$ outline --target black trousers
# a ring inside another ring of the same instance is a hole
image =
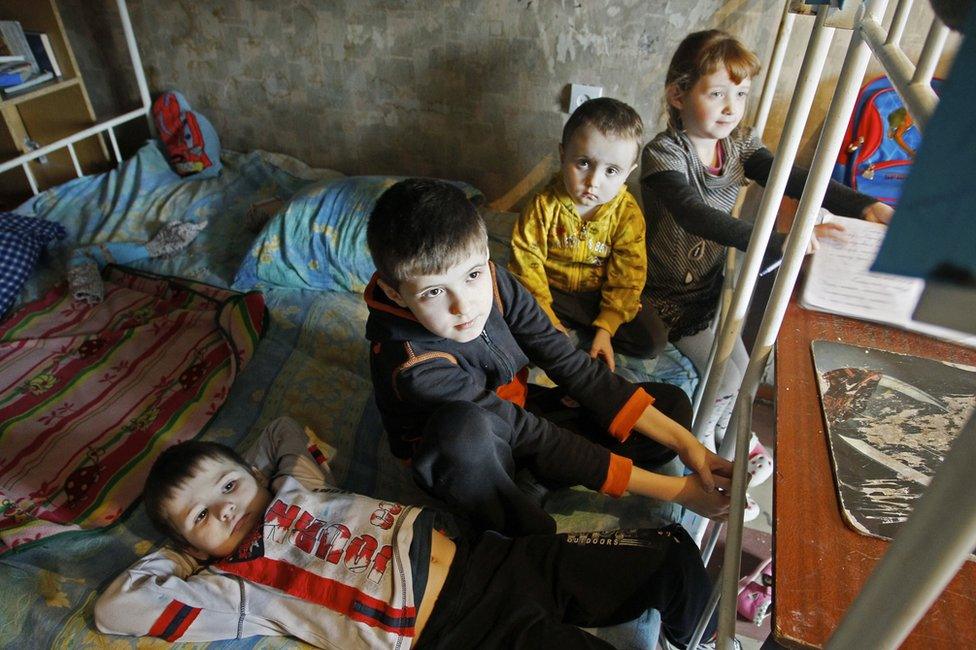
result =
[[[530,392],[527,410],[557,426],[528,426],[517,432],[504,420],[472,403],[452,403],[439,408],[427,421],[423,439],[414,454],[412,466],[415,479],[422,487],[466,516],[480,529],[498,531],[510,535],[555,533],[555,522],[534,498],[524,492],[515,481],[516,472],[524,468],[530,470],[542,484],[554,488],[581,485],[598,490],[607,478],[610,451],[634,460],[639,467],[652,468],[673,459],[676,453],[636,432],[622,444],[600,429],[584,409],[567,405],[561,389],[544,389],[535,387]],[[641,384],[655,399],[655,407],[687,427],[691,424],[691,405],[682,390],[666,384]]]
[[[472,545],[461,541],[446,582],[416,647],[420,650],[453,650],[462,648],[546,650],[605,649],[613,647],[577,627],[608,626],[633,620],[652,607],[661,611],[663,632],[672,643],[684,648],[705,605],[712,588],[695,543],[679,525],[659,529],[526,536],[514,539],[488,532]],[[716,626],[713,619],[704,638],[709,638]]]
[[[615,352],[639,358],[654,358],[662,351],[668,340],[668,329],[646,297],[642,296],[640,309],[632,320],[621,325],[611,339]],[[553,299],[552,308],[563,324],[572,329],[583,329],[591,333],[593,329],[593,321],[599,315],[602,297],[601,290],[575,293],[566,292],[550,286],[550,291]]]

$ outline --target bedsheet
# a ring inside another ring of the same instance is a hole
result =
[[[263,427],[280,414],[289,414],[309,426],[338,449],[334,465],[337,480],[348,489],[403,502],[432,505],[437,503],[415,485],[406,468],[388,452],[371,394],[366,345],[360,333],[367,311],[359,295],[344,293],[330,294],[278,289],[265,294],[270,313],[268,335],[259,343],[251,362],[233,386],[225,404],[208,428],[204,437],[244,449]],[[97,594],[115,575],[161,541],[140,506],[114,526],[40,543],[0,558],[0,578],[10,596],[0,600],[0,645],[7,647],[73,647],[90,644],[100,647],[133,647],[133,639],[100,635],[93,629],[92,608]],[[681,518],[674,504],[654,504],[637,496],[612,499],[583,489],[555,492],[546,503],[562,531],[649,525]],[[598,630],[601,637],[650,640],[656,636],[657,612],[650,612],[635,625]],[[303,645],[293,640],[249,639],[244,647],[286,647]],[[627,642],[617,642],[618,647],[630,647]]]
[[[348,489],[407,503],[437,505],[415,485],[407,469],[389,453],[371,391],[367,344],[363,336],[367,310],[360,294],[266,287],[262,290],[269,313],[267,331],[202,437],[244,449],[270,420],[286,413],[314,430],[338,450],[333,465],[338,482]],[[253,237],[242,225],[243,215],[251,204],[272,196],[286,199],[316,178],[335,173],[310,169],[295,160],[264,153],[225,154],[222,176],[205,182],[168,179],[160,153],[148,146],[114,172],[69,182],[21,205],[18,212],[56,219],[69,230],[69,237],[80,243],[117,238],[147,239],[162,222],[206,218],[210,224],[183,254],[170,259],[139,262],[140,269],[228,286]],[[43,542],[0,556],[0,580],[6,592],[0,603],[0,647],[136,647],[137,639],[100,635],[93,627],[92,607],[98,593],[120,571],[160,542],[140,505],[113,526]],[[656,504],[639,497],[611,498],[582,489],[553,492],[545,503],[562,531],[655,525],[680,519],[684,513],[673,504]],[[596,631],[620,648],[654,647],[660,617],[651,611],[635,623]],[[652,364],[640,364],[630,371],[643,380],[657,380],[669,373],[688,390],[695,375],[683,357],[671,351]],[[503,264],[505,239],[514,215],[488,214],[493,257]],[[211,647],[297,648],[304,645],[291,639],[254,638],[243,641],[212,643]],[[60,280],[60,258],[52,254],[30,284],[34,293]],[[160,641],[142,639],[138,647],[169,647]]]
[[[63,287],[19,310],[0,325],[0,515],[0,554],[57,535],[111,525],[136,499],[154,457],[167,446],[198,436],[226,399],[234,380],[250,359],[263,329],[264,303],[261,293],[242,294],[184,280],[168,280],[111,267],[106,271],[106,299],[96,306],[72,300]]]
[[[336,171],[310,168],[294,158],[262,151],[243,153],[228,151],[222,153],[223,172],[215,178],[200,180],[180,177],[171,170],[163,154],[155,143],[149,142],[117,168],[102,174],[75,179],[39,194],[17,208],[16,213],[53,220],[66,228],[67,237],[48,249],[44,261],[32,276],[21,296],[21,303],[38,298],[65,277],[65,267],[77,245],[115,241],[147,242],[164,224],[180,221],[207,222],[207,226],[193,242],[193,250],[164,259],[146,260],[132,264],[137,268],[229,287],[240,263],[242,254],[256,234],[244,226],[246,213],[252,204],[274,198],[286,200],[312,182],[344,176]]]

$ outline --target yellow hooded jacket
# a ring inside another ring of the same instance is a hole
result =
[[[645,222],[640,207],[624,185],[612,200],[600,206],[590,219],[582,219],[567,191],[561,174],[557,174],[545,189],[526,205],[515,225],[512,237],[512,256],[508,268],[530,291],[554,324],[561,322],[553,311],[550,285],[568,293],[602,290],[601,311],[592,324],[614,335],[619,326],[633,319],[640,308],[640,298],[646,278]]]

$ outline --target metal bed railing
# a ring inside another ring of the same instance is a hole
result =
[[[916,65],[901,50],[900,43],[912,1],[900,0],[887,31],[881,25],[888,0],[869,0],[858,9],[852,35],[789,236],[784,246],[784,258],[773,286],[720,452],[735,459],[730,512],[722,571],[689,647],[695,647],[719,602],[718,647],[730,650],[734,633],[738,576],[741,556],[748,445],[755,394],[787,308],[855,101],[871,55],[877,57],[919,128],[923,130],[938,101],[929,85],[949,30],[935,17]],[[976,461],[976,425],[971,418],[946,463],[829,643],[830,648],[895,647],[907,634],[970,553],[976,533],[976,499],[971,498],[966,475]],[[828,7],[820,6],[817,13],[766,189],[759,207],[754,229],[728,309],[720,324],[712,355],[711,371],[704,377],[695,420],[697,434],[713,408],[719,382],[743,325],[759,269],[822,70],[833,29],[827,25]],[[941,529],[943,555],[920,551],[922,543],[931,550],[933,528]],[[775,83],[765,83],[759,114],[765,120]],[[704,544],[705,554],[711,554],[722,528],[714,526],[711,538]],[[786,9],[779,34],[789,34],[792,18]],[[952,525],[946,527],[943,503],[953,503]],[[776,43],[774,59],[785,55],[785,44]],[[964,494],[969,502],[960,513],[957,499]],[[769,66],[772,73],[781,63],[781,58]],[[905,567],[911,566],[912,576],[905,576]]]
[[[762,137],[770,111],[795,20],[795,14],[790,11],[790,1],[784,2],[782,16],[755,115],[752,121],[752,131]],[[738,265],[738,251],[732,247],[728,247],[724,270],[724,278],[717,319],[718,327],[726,321],[731,305],[739,270]],[[700,440],[702,436],[702,424],[706,419],[697,417],[701,403],[713,367],[718,345],[717,337],[709,355],[705,368],[701,369],[700,378],[693,400],[693,411],[698,427],[695,431]],[[695,540],[702,548],[703,562],[708,563],[719,538],[721,528],[717,526],[707,541],[703,540],[708,523],[703,517],[690,527],[689,531]],[[741,190],[731,212],[733,218],[739,218],[746,196],[746,190]],[[720,378],[713,380],[719,382]]]
[[[722,377],[744,324],[768,240],[775,225],[776,217],[812,104],[834,29],[825,25],[829,9],[822,7],[818,11],[783,129],[780,142],[758,210],[748,248],[735,281],[731,298],[723,308],[707,374],[701,379],[694,422],[694,433],[700,440],[704,434],[704,425],[709,422]],[[728,535],[741,537],[742,513],[745,503],[744,490],[738,495],[734,474],[732,506]],[[730,459],[739,446],[735,438],[737,404],[718,453]],[[784,12],[779,38],[774,49],[774,56],[785,57],[787,41],[793,18],[787,7]],[[715,525],[703,546],[703,556],[707,562],[723,530],[723,526]],[[771,105],[775,84],[766,82],[759,107]],[[782,62],[781,58],[769,66],[778,73]],[[759,379],[768,357],[768,352],[762,356]],[[704,526],[692,534],[699,540],[704,532]],[[744,474],[747,460],[735,465]],[[750,386],[744,378],[739,396]],[[759,380],[749,393],[754,397]],[[792,283],[786,291],[787,299],[792,289]],[[733,275],[727,265],[727,279]],[[752,356],[759,350],[758,340]],[[751,400],[748,412],[751,420]]]
[[[67,148],[76,174],[79,178],[84,175],[73,143],[77,142],[104,132],[108,134],[116,164],[122,163],[122,159],[114,129],[121,124],[143,117],[147,120],[151,132],[153,127],[150,117],[151,100],[147,84],[125,0],[116,0],[127,46],[136,77],[142,103],[141,107],[111,119],[97,123],[90,127],[7,161],[0,163],[0,174],[4,173],[19,167],[23,170],[33,194],[37,195],[40,191],[29,163],[59,149]]]

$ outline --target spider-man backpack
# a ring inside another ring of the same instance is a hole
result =
[[[153,118],[162,147],[173,169],[181,176],[196,175],[196,178],[209,178],[217,175],[221,168],[219,139],[215,129],[205,116],[192,110],[189,103],[181,93],[173,91],[161,93],[152,106]]]
[[[887,76],[880,76],[862,86],[832,175],[834,179],[892,206],[896,205],[905,179],[908,175],[922,136]],[[942,79],[933,79],[931,83],[936,92],[940,91]]]

